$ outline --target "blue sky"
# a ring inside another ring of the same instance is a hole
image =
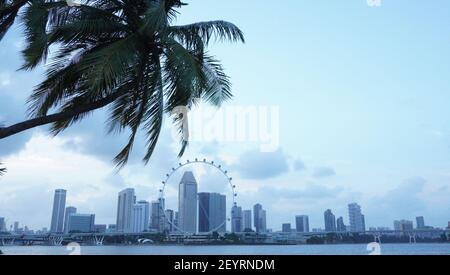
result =
[[[347,221],[346,204],[355,201],[361,204],[369,226],[392,226],[392,219],[412,219],[417,215],[424,215],[428,224],[443,227],[450,218],[450,107],[450,77],[450,1],[381,0],[381,7],[369,7],[365,0],[295,0],[273,1],[239,0],[219,1],[197,0],[182,9],[177,23],[222,19],[235,23],[244,31],[247,42],[242,45],[217,44],[210,47],[210,52],[221,60],[232,79],[235,98],[227,106],[278,106],[280,110],[280,148],[275,153],[258,152],[258,144],[219,142],[193,143],[184,158],[208,156],[230,166],[242,195],[239,202],[246,208],[259,201],[267,210],[269,227],[279,230],[282,222],[293,222],[296,214],[309,214],[313,227],[323,227],[323,213],[328,207]],[[128,186],[135,187],[143,199],[154,199],[156,186],[164,172],[178,161],[169,135],[165,133],[150,167],[143,167],[138,161],[140,148],[136,147],[137,154],[131,165],[117,175],[113,173],[111,160],[123,141],[123,137],[106,137],[101,126],[105,115],[100,113],[55,139],[50,139],[42,128],[0,142],[0,159],[7,163],[10,173],[0,181],[0,216],[10,216],[36,227],[49,226],[52,188],[63,187],[69,189],[69,202],[88,212],[97,212],[98,222],[109,223],[114,221],[117,190]],[[0,120],[8,124],[24,117],[24,102],[32,87],[40,81],[43,67],[34,72],[15,72],[20,65],[20,32],[14,30],[0,45]],[[56,148],[49,153],[44,166],[36,165],[36,155],[49,151],[48,147]],[[82,160],[99,169],[88,172],[93,178],[89,181],[84,174],[88,168]],[[73,175],[71,179],[62,174],[52,179],[48,175],[56,171]],[[78,162],[59,167],[72,156]],[[31,218],[29,212],[37,208],[43,209]],[[22,205],[27,198],[31,204]]]

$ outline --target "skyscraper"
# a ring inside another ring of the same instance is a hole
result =
[[[133,207],[133,217],[132,219],[133,223],[132,232],[134,233],[138,233],[142,232],[147,231],[149,226],[150,208],[150,204],[146,201],[138,201]]]
[[[363,214],[361,212],[361,207],[356,203],[352,203],[348,205],[348,209],[350,225],[350,231],[353,232],[365,232],[365,218]]]
[[[344,223],[343,217],[339,217],[337,220],[337,231],[339,232],[343,232],[347,231],[346,229],[346,225]]]
[[[336,232],[336,223],[335,216],[330,209],[329,209],[324,212],[325,232]]]
[[[130,233],[132,232],[133,226],[132,220],[133,214],[133,208],[136,200],[135,193],[134,189],[129,188],[120,192],[118,196],[117,220],[117,232]]]
[[[299,232],[305,233],[309,232],[309,217],[306,215],[300,215],[296,216],[296,231]]]
[[[412,231],[414,230],[413,225],[413,221],[405,220],[397,220],[395,221],[394,222],[394,229],[397,231]]]
[[[209,231],[226,232],[226,196],[216,193],[198,193],[198,214],[199,224],[198,231],[202,233],[211,232]]]
[[[165,228],[166,223],[165,216],[165,202],[163,198],[159,198],[158,200],[152,202],[151,207],[151,217],[150,219],[151,229],[158,232],[163,232]]]
[[[243,230],[246,231],[251,231],[252,229],[252,211],[250,210],[244,210],[243,213]]]
[[[242,232],[244,231],[243,220],[243,216],[242,207],[237,207],[239,206],[235,205],[232,207],[231,214],[231,230],[233,233],[236,232]]]
[[[166,210],[165,211],[165,230],[169,232],[173,232],[174,230],[175,214],[173,210],[168,209]]]
[[[53,233],[63,233],[64,231],[64,217],[66,198],[66,190],[60,189],[55,190],[53,205],[51,224],[50,231]]]
[[[282,224],[282,232],[285,233],[290,233],[292,232],[291,225],[290,223],[286,223]]]
[[[425,224],[424,217],[422,216],[418,216],[420,217],[416,217],[417,230],[418,229],[424,229],[426,227]]]
[[[65,211],[64,222],[64,233],[68,233],[69,231],[69,224],[70,216],[77,213],[77,209],[74,207],[68,206],[70,207],[66,207]]]
[[[184,232],[191,233],[196,233],[197,231],[197,183],[194,176],[192,172],[189,171],[184,173],[179,186],[179,218],[178,222],[180,230]]]
[[[260,213],[262,210],[262,205],[258,203],[259,204],[255,204],[253,208],[253,221],[255,229],[255,231],[259,233],[261,229],[260,222]]]

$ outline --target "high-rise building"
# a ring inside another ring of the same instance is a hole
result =
[[[418,216],[420,217],[416,217],[416,221],[417,229],[424,229],[426,228],[424,218],[423,216]]]
[[[414,229],[413,225],[413,221],[405,220],[397,220],[395,221],[394,222],[394,227],[395,231],[413,231]]]
[[[226,232],[226,196],[216,193],[198,193],[198,217],[199,221],[198,230],[200,233],[204,233],[213,231],[220,232]]]
[[[172,227],[173,232],[179,232],[179,212],[177,211],[174,212],[173,229]]]
[[[296,231],[299,232],[305,233],[309,232],[309,217],[306,215],[300,215],[296,216]]]
[[[336,232],[337,228],[336,227],[336,221],[335,216],[330,209],[329,209],[324,212],[325,232]]]
[[[267,228],[266,227],[266,212],[262,207],[262,205],[258,203],[259,204],[255,204],[253,208],[253,219],[255,230],[258,233],[262,232],[266,232]]]
[[[71,214],[69,219],[68,232],[71,233],[88,233],[95,232],[95,215],[93,214]]]
[[[158,200],[152,202],[151,207],[151,215],[150,222],[151,226],[150,227],[153,231],[162,232],[164,231],[166,225],[165,212],[165,202],[163,198],[159,198]]]
[[[133,214],[133,208],[136,201],[135,191],[131,187],[120,192],[118,196],[117,220],[116,224],[117,228],[117,232],[130,233],[132,232],[133,226],[132,220]]]
[[[235,205],[232,207],[231,214],[231,229],[233,233],[236,232],[242,232],[244,231],[243,220],[243,216],[242,207],[237,207],[239,206]]]
[[[282,232],[285,233],[291,233],[292,231],[291,224],[289,223],[286,223],[282,224]]]
[[[5,219],[4,217],[0,217],[0,232],[6,232],[6,224]]]
[[[175,216],[175,212],[172,210],[169,209],[165,210],[165,230],[169,232],[174,232],[175,226],[174,228]]]
[[[139,233],[143,232],[148,231],[150,214],[150,204],[146,201],[138,201],[133,207],[133,217],[132,219],[133,223],[132,232],[135,233]]]
[[[77,213],[77,208],[69,206],[70,207],[66,207],[65,211],[64,222],[64,233],[68,233],[70,216]]]
[[[450,221],[448,221],[448,224],[447,229],[450,229]]]
[[[197,190],[198,188],[196,180],[192,172],[189,171],[184,173],[184,174],[179,185],[179,209],[179,213],[178,226],[181,231],[188,233],[197,233]]]
[[[348,205],[348,209],[350,225],[350,231],[353,232],[365,232],[365,218],[363,214],[361,212],[361,207],[356,203],[352,203]]]
[[[243,231],[252,231],[252,210],[244,210],[243,213]]]
[[[20,232],[19,223],[18,221],[15,221],[13,225],[13,232],[18,233]]]
[[[337,220],[336,225],[337,223],[337,228],[336,228],[338,232],[343,232],[347,231],[346,226],[344,223],[344,221],[343,217],[339,217]]]
[[[51,224],[50,231],[53,233],[63,233],[64,231],[64,216],[66,199],[66,195],[67,191],[62,189],[55,190],[53,205]]]

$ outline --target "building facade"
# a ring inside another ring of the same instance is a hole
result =
[[[187,233],[197,233],[197,194],[198,186],[195,178],[192,172],[189,171],[184,173],[184,174],[179,185],[179,206],[178,213],[179,217],[178,222],[178,226],[181,231]]]
[[[289,223],[286,223],[282,224],[282,232],[285,233],[291,233],[292,231],[291,224]]]
[[[327,232],[335,232],[337,231],[335,215],[331,212],[333,211],[329,209],[324,212],[324,216],[325,230]]]
[[[93,214],[71,214],[69,219],[68,232],[71,233],[88,233],[95,232],[95,215]]]
[[[53,203],[52,216],[50,230],[53,233],[63,233],[64,231],[64,216],[66,199],[66,195],[67,191],[62,189],[57,189],[55,191]]]
[[[231,213],[231,230],[233,233],[238,232],[244,232],[243,217],[242,207],[240,207],[236,205],[235,204],[232,208]]]
[[[65,211],[64,222],[64,233],[68,233],[69,231],[69,224],[70,216],[77,213],[77,208],[69,206],[70,207],[66,207]]]
[[[306,215],[300,215],[296,216],[296,231],[299,232],[303,233],[307,233],[310,231],[309,228],[309,217]]]
[[[345,224],[344,225],[344,221],[343,217],[339,217],[336,222],[336,228],[337,232],[343,232],[347,231],[347,228]]]
[[[365,232],[365,218],[361,211],[361,207],[356,203],[352,203],[348,205],[348,209],[350,226],[350,231],[353,232]]]
[[[424,218],[423,216],[418,216],[420,217],[416,217],[416,221],[417,229],[424,229],[426,228]]]
[[[252,210],[244,210],[243,213],[243,231],[252,231]]]
[[[198,232],[205,233],[214,231],[219,232],[226,232],[226,196],[216,193],[198,193],[198,218],[199,222],[198,227]]]
[[[135,190],[131,188],[129,188],[120,192],[118,196],[117,220],[116,224],[116,228],[117,232],[127,233],[131,233],[133,228],[133,221],[132,223],[134,205],[136,201]]]
[[[138,201],[133,207],[133,216],[132,221],[133,225],[132,230],[133,233],[139,233],[148,231],[149,227],[150,209],[150,204],[146,201]]]

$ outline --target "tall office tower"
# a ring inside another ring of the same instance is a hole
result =
[[[336,221],[335,216],[330,209],[329,209],[324,212],[325,232],[336,232],[337,228],[336,227]]]
[[[179,185],[179,212],[179,221],[178,219],[179,228],[181,231],[189,233],[197,233],[197,191],[198,187],[194,176],[192,172],[189,171],[184,173],[184,174]]]
[[[259,223],[260,227],[260,232],[267,232],[267,228],[266,215],[266,210],[261,210],[259,215],[260,217]]]
[[[64,225],[64,233],[69,233],[68,228],[70,217],[72,214],[76,214],[77,213],[77,209],[74,207],[73,207],[70,206],[65,208]]]
[[[339,217],[337,220],[337,231],[339,232],[343,232],[347,231],[346,229],[346,225],[344,223],[343,217]]]
[[[255,229],[255,231],[259,233],[261,230],[260,220],[262,219],[260,217],[261,213],[260,213],[262,210],[262,205],[258,203],[259,204],[255,204],[253,208],[253,221]]]
[[[133,208],[136,200],[135,193],[134,189],[129,188],[120,192],[118,196],[117,220],[116,224],[116,228],[117,232],[126,233],[131,233],[133,225],[132,221],[133,213]]]
[[[424,229],[426,227],[425,224],[424,217],[422,216],[418,216],[420,217],[416,217],[416,221],[417,229]]]
[[[58,189],[55,192],[54,197],[52,214],[51,225],[50,229],[51,233],[60,233],[64,232],[64,215],[66,199],[66,190]]]
[[[244,210],[243,213],[243,230],[246,231],[251,231],[252,229],[252,211],[250,210]]]
[[[285,233],[291,233],[292,231],[291,224],[289,223],[286,223],[282,224],[282,232]]]
[[[166,210],[165,211],[165,231],[172,232],[174,231],[174,228],[175,214],[173,210],[168,209]]]
[[[68,228],[68,232],[79,233],[88,233],[95,232],[95,215],[93,214],[71,214],[69,220]]]
[[[4,217],[0,217],[0,232],[6,232],[6,224],[5,219]]]
[[[231,214],[231,230],[233,233],[238,232],[244,232],[243,219],[242,207],[237,207],[239,206],[235,205],[232,207]]]
[[[16,233],[20,231],[19,228],[19,222],[17,221],[15,221],[13,225],[13,232],[17,232]]]
[[[365,218],[363,214],[361,212],[361,207],[356,203],[352,203],[348,205],[348,209],[350,225],[350,231],[353,232],[365,232]]]
[[[309,232],[309,217],[306,215],[300,215],[296,216],[296,231],[299,232],[305,233]]]
[[[165,207],[165,202],[163,198],[159,198],[158,200],[152,202],[151,207],[151,218],[150,222],[151,226],[150,226],[152,230],[160,232],[163,232],[165,228],[166,221],[165,220],[165,215],[164,211]]]
[[[216,193],[198,193],[198,217],[199,221],[198,232],[204,233],[212,231],[221,232],[226,232],[226,196]]]
[[[140,233],[148,230],[150,213],[150,204],[146,201],[138,201],[133,207],[133,215],[132,219],[133,223],[132,232],[135,233]]]

